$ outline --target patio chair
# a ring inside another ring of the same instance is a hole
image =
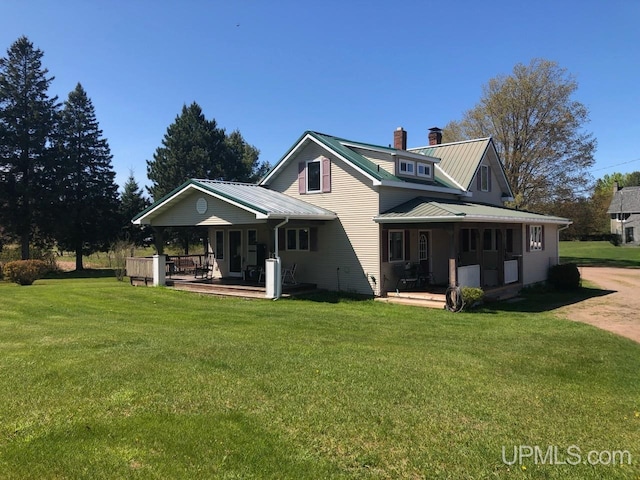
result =
[[[194,274],[195,278],[209,279],[213,278],[213,267],[214,269],[213,259],[208,255],[205,261],[202,265],[194,266]]]
[[[294,262],[290,268],[283,268],[282,271],[282,283],[285,284],[297,284],[297,282],[295,278],[295,275],[297,264],[295,263]]]
[[[418,274],[417,269],[418,271],[417,265],[416,265],[409,262],[405,263],[399,264],[394,267],[394,272],[398,279],[396,285],[396,292],[399,292],[400,289],[410,289],[416,287],[419,280]]]

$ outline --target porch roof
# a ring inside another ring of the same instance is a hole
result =
[[[135,224],[151,224],[154,217],[166,211],[175,205],[183,198],[194,190],[202,192],[255,215],[258,220],[290,218],[304,220],[330,220],[338,217],[335,213],[281,193],[255,184],[198,179],[191,179],[156,202],[139,214],[131,221]]]
[[[523,223],[568,224],[572,223],[569,219],[484,204],[459,201],[453,201],[423,197],[417,197],[374,217],[374,221],[378,223],[413,223],[446,222]]]

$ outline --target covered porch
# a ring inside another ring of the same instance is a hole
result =
[[[404,292],[419,291],[440,291],[449,287],[462,286],[482,288],[487,297],[505,298],[516,294],[524,285],[523,262],[528,239],[526,222],[535,219],[537,215],[494,206],[420,197],[396,207],[376,217],[375,221],[380,225],[381,239],[381,266],[385,282],[384,289],[387,295],[400,295]]]
[[[430,223],[407,224],[397,223],[389,227],[381,226],[383,287],[387,295],[406,296],[406,292],[421,292],[444,293],[449,286],[465,286],[482,288],[488,296],[502,297],[505,293],[519,290],[522,286],[522,226],[515,224],[452,224]]]
[[[313,251],[319,226],[336,218],[335,213],[273,191],[251,184],[202,180],[190,180],[163,199],[154,204],[135,218],[134,223],[151,225],[158,230],[168,227],[202,227],[205,232],[204,251],[195,255],[163,256],[155,261],[164,264],[156,266],[152,276],[154,285],[164,285],[185,289],[253,292],[267,298],[277,298],[281,295],[314,288],[299,269],[290,251]],[[280,252],[286,252],[285,258],[281,258]]]

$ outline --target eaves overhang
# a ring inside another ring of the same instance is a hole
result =
[[[510,223],[534,223],[547,224],[570,225],[574,222],[566,219],[539,219],[518,217],[486,216],[478,216],[461,214],[443,216],[434,216],[430,217],[426,216],[377,216],[372,218],[374,222],[382,224],[407,223]]]
[[[196,191],[254,215],[257,221],[263,221],[271,219],[320,220],[331,220],[338,217],[335,213],[323,208],[318,207],[298,199],[289,197],[280,192],[275,192],[254,184],[247,184],[206,180],[191,179],[136,216],[131,222],[138,225],[152,224],[155,217],[170,209],[191,192]]]
[[[472,193],[459,189],[446,187],[442,187],[434,185],[425,184],[410,182],[387,180],[380,180],[377,185],[389,187],[423,191],[424,192],[432,192],[452,194],[466,197],[470,197]]]

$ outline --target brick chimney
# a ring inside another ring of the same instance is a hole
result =
[[[616,180],[613,185],[613,192],[614,194],[621,189],[618,181]]]
[[[437,127],[433,127],[429,129],[428,140],[429,138],[429,145],[438,145],[442,143],[442,130]]]
[[[407,133],[402,127],[398,127],[394,132],[394,148],[400,150],[407,150]]]

